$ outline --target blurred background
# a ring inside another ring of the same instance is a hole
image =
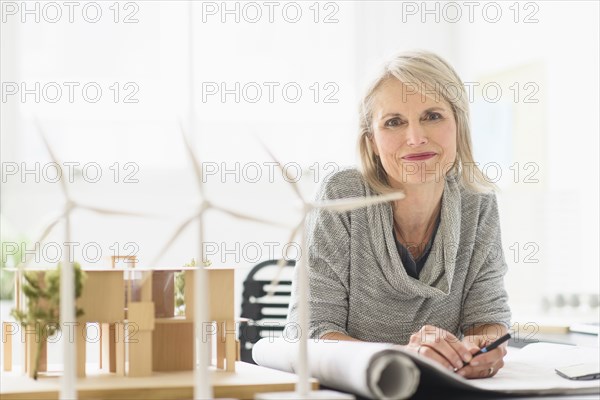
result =
[[[196,179],[182,140],[178,120],[183,124],[204,167],[205,189],[210,200],[241,212],[283,223],[290,229],[238,220],[211,210],[205,215],[206,253],[211,264],[238,267],[237,304],[246,272],[261,260],[297,256],[297,246],[288,242],[291,227],[301,218],[300,202],[259,142],[264,142],[294,177],[308,199],[328,175],[345,166],[356,165],[357,107],[362,91],[386,59],[402,50],[425,49],[438,53],[453,65],[470,92],[473,140],[479,165],[498,187],[504,252],[509,269],[506,282],[515,321],[554,325],[598,319],[599,268],[599,117],[599,2],[590,1],[442,2],[342,1],[296,2],[233,2],[137,1],[107,2],[2,2],[1,47],[1,152],[2,160],[1,223],[3,266],[12,267],[25,248],[31,250],[49,218],[59,212],[64,201],[54,167],[33,122],[37,119],[64,169],[73,199],[106,208],[147,213],[145,218],[102,216],[78,210],[72,214],[72,239],[79,243],[74,258],[85,266],[108,266],[111,254],[136,254],[140,265],[149,265],[184,218],[196,210],[200,200]],[[161,258],[160,266],[178,267],[199,256],[197,224],[192,224]],[[40,264],[51,263],[64,239],[64,225],[58,225],[38,250]],[[12,277],[2,271],[2,296],[10,308]],[[19,252],[6,244],[19,244]]]

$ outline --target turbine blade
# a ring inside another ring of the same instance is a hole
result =
[[[281,228],[289,228],[289,226],[277,222],[259,218],[242,213],[226,208],[216,205],[211,204],[210,208],[217,210],[225,214],[227,214],[237,219],[250,221],[275,226]]]
[[[348,198],[315,202],[311,203],[314,208],[340,212],[344,212],[369,206],[388,202],[403,199],[405,196],[403,192],[397,192],[383,195],[366,197]]]
[[[149,215],[142,213],[132,212],[128,211],[114,210],[102,208],[101,207],[91,206],[79,203],[76,203],[76,207],[96,213],[104,215],[128,216],[139,217],[148,217]]]
[[[294,192],[299,199],[304,203],[305,203],[304,197],[303,197],[297,184],[293,179],[291,179],[287,172],[283,167],[281,163],[274,155],[266,145],[266,144],[259,139],[260,143],[271,159],[276,162],[280,170],[285,177],[287,182],[291,185]]]
[[[192,163],[196,179],[200,194],[201,194],[202,198],[205,198],[202,169],[200,164],[186,135],[185,130],[181,121],[180,121],[179,125],[180,125],[181,134],[189,157]]]
[[[59,223],[62,218],[66,215],[67,211],[65,210],[56,217],[45,227],[37,241],[33,242],[34,244],[38,243],[42,243],[50,233],[55,226]],[[19,263],[18,268],[25,268],[28,264],[29,258],[26,252],[25,259]]]
[[[41,124],[37,118],[35,118],[34,123],[38,132],[39,133],[52,161],[57,165],[60,171],[61,175],[60,179],[59,179],[62,190],[65,197],[69,200],[69,192],[66,183],[64,179],[64,172],[62,166],[59,161],[57,157],[53,151],[47,139],[45,132],[42,127]]]
[[[198,217],[198,214],[194,214],[186,219],[175,231],[167,243],[166,243],[161,250],[150,264],[151,268],[154,268],[159,260],[161,259],[163,255],[170,247],[180,235],[183,231],[192,221]]]

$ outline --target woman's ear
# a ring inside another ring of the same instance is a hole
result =
[[[367,133],[365,136],[366,144],[367,142],[367,147],[374,155],[379,156],[379,152],[375,143],[373,133]]]

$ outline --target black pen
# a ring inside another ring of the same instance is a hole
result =
[[[472,356],[475,357],[481,354],[483,354],[495,349],[497,347],[511,338],[511,333],[509,332],[504,335],[496,340],[492,343],[482,348],[477,352]],[[463,362],[464,366],[469,365],[469,362]]]

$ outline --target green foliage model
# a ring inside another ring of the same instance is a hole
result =
[[[27,299],[27,312],[15,309],[11,310],[11,315],[24,327],[34,327],[37,341],[33,377],[37,380],[39,359],[42,347],[46,340],[57,332],[60,328],[59,320],[60,300],[60,263],[56,269],[47,271],[30,271],[24,273],[24,282],[22,288],[23,292]],[[81,296],[85,274],[78,263],[74,263],[75,293],[77,299]],[[82,309],[76,307],[76,316],[78,317],[84,314]]]
[[[185,273],[182,271],[175,274],[175,315],[179,316],[183,316],[185,312],[185,300],[184,296],[185,288]],[[193,257],[190,262],[184,264],[184,267],[195,267],[199,265]],[[212,264],[210,260],[207,259],[202,263],[204,267],[208,267]]]

